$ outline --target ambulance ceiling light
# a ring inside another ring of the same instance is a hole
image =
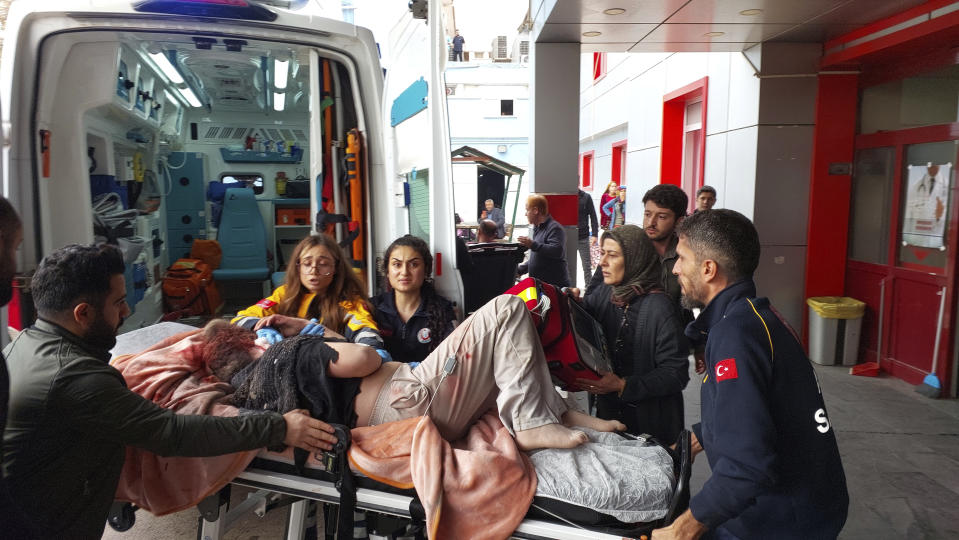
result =
[[[159,51],[157,52],[150,52],[149,56],[160,70],[172,84],[177,85],[184,83],[183,77],[171,62],[167,56],[165,51]]]
[[[184,88],[176,88],[180,93],[189,104],[191,107],[198,108],[202,107],[202,104],[195,94],[188,86]]]
[[[281,90],[285,89],[287,85],[289,72],[288,70],[290,62],[287,60],[274,59],[274,85],[276,89]]]
[[[284,111],[286,99],[286,93],[277,92],[273,94],[273,107],[275,111],[280,112]]]

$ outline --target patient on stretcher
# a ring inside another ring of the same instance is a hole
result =
[[[273,383],[286,377],[299,377],[298,391],[313,394],[316,402],[340,419],[325,418],[358,427],[385,423],[428,414],[446,440],[458,440],[483,413],[494,407],[521,449],[572,448],[588,441],[587,435],[575,427],[586,427],[600,432],[626,429],[620,422],[598,419],[568,408],[552,384],[538,336],[521,298],[505,295],[492,300],[467,319],[418,366],[392,362],[384,363],[371,347],[308,336],[296,337],[309,321],[276,315],[263,320],[289,338],[269,348],[253,344],[254,334],[225,324],[214,324],[205,329],[208,365],[216,376],[238,388],[233,400],[238,407],[255,409],[277,407],[285,398],[275,392]]]

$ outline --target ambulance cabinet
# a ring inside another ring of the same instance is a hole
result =
[[[171,265],[176,259],[188,257],[191,249],[193,240],[199,238],[206,238],[205,193],[205,155],[201,153],[183,152],[172,152],[167,159],[168,181],[172,184],[165,202],[168,234],[168,248]]]

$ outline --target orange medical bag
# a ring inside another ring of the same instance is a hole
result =
[[[199,259],[179,259],[168,268],[163,278],[162,285],[165,312],[179,312],[183,315],[215,315],[221,307],[222,303],[220,294],[212,276],[212,270],[208,264]]]

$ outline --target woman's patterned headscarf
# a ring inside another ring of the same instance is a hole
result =
[[[662,290],[660,259],[655,247],[642,228],[631,224],[615,228],[603,234],[602,240],[611,239],[618,243],[622,251],[625,265],[622,282],[612,285],[611,302],[617,305],[627,305],[637,296],[641,296],[655,290]]]

